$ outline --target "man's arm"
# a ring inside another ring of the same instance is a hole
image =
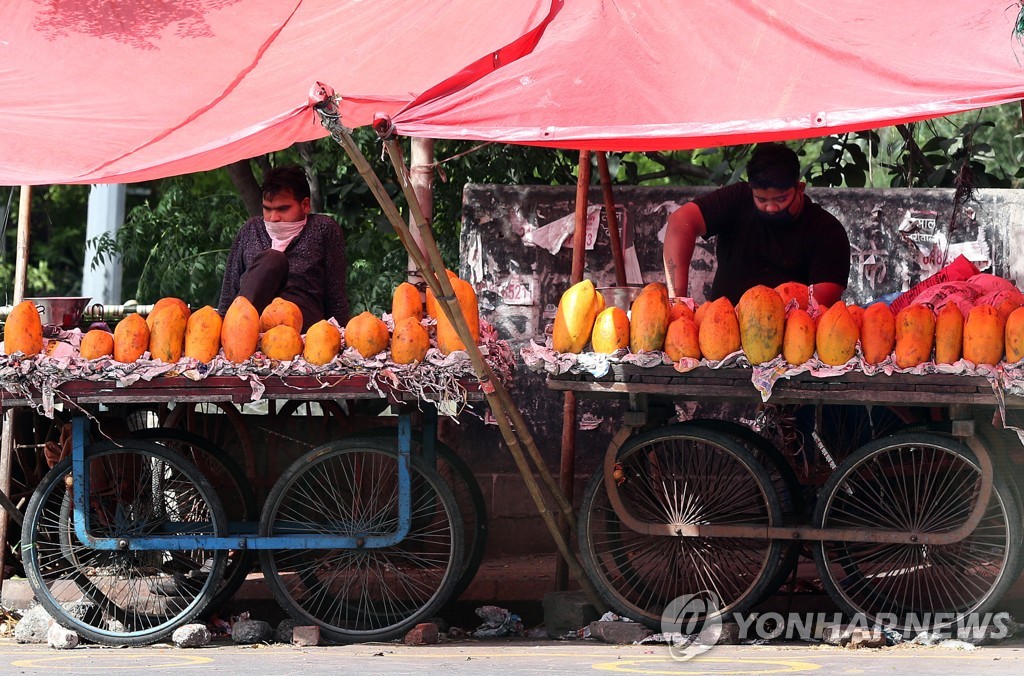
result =
[[[697,237],[705,235],[707,231],[705,222],[699,207],[690,201],[672,213],[668,219],[664,245],[663,256],[666,280],[670,297],[688,297],[688,286],[689,272]]]

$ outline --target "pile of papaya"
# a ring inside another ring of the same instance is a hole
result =
[[[552,348],[559,352],[581,353],[590,345],[593,352],[611,354],[626,349],[634,353],[661,350],[674,362],[684,358],[719,360],[741,349],[751,364],[764,364],[781,356],[791,365],[801,365],[816,356],[822,363],[839,367],[855,356],[859,343],[864,362],[875,366],[890,357],[898,368],[911,368],[928,361],[947,365],[963,358],[976,365],[1019,362],[1024,356],[1024,296],[1015,287],[985,302],[970,305],[964,314],[962,296],[939,305],[917,300],[896,312],[884,302],[873,303],[865,308],[840,301],[813,314],[808,286],[791,281],[774,288],[759,285],[748,290],[735,306],[725,297],[699,305],[694,312],[685,302],[670,302],[664,283],[647,284],[632,303],[629,313],[618,307],[605,307],[604,299],[589,279],[567,288],[559,302],[552,333]]]
[[[243,363],[259,351],[270,359],[290,361],[301,355],[308,363],[317,366],[328,364],[346,347],[354,348],[364,358],[374,357],[390,349],[390,358],[397,364],[411,364],[423,361],[431,344],[431,337],[424,323],[424,302],[415,286],[404,281],[395,288],[392,299],[393,331],[380,317],[365,311],[347,321],[344,333],[326,319],[316,322],[302,335],[303,316],[296,303],[277,297],[260,313],[245,297],[236,297],[222,318],[211,305],[192,312],[185,302],[177,298],[161,298],[145,318],[138,314],[130,314],[118,322],[113,332],[94,328],[85,333],[79,345],[80,356],[85,359],[109,358],[122,363],[134,363],[148,351],[151,359],[173,364],[185,356],[207,364],[220,354],[231,363]],[[6,353],[33,356],[43,351],[42,327],[38,311],[32,302],[24,301],[13,308],[4,327]],[[426,296],[426,314],[436,320],[436,344],[444,355],[466,348],[429,290]],[[448,270],[448,275],[474,340],[479,341],[479,315],[477,297],[472,285]]]

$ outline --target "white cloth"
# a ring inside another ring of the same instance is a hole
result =
[[[300,234],[306,223],[305,217],[303,220],[292,222],[275,222],[265,221],[266,230],[272,241],[272,248],[277,251],[284,252],[289,244]]]

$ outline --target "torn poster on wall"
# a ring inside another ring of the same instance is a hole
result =
[[[946,231],[938,225],[937,212],[926,210],[911,210],[907,209],[897,230],[901,238],[916,249],[919,255],[917,262],[921,269],[921,274],[926,277],[940,270],[959,255],[963,255],[981,271],[991,266],[991,248],[985,238],[984,229],[979,229],[976,241],[950,243]],[[964,211],[967,218],[974,220],[974,210],[969,208]]]
[[[575,213],[571,213],[524,234],[523,239],[525,243],[540,247],[555,255],[562,247],[573,248],[574,244],[572,236],[575,228]],[[627,284],[642,284],[640,266],[633,239],[633,232],[625,209],[617,205],[616,214],[624,260]],[[593,250],[596,243],[604,207],[600,205],[590,205],[587,209],[584,248],[589,251]],[[604,224],[608,228],[608,219],[604,218]]]

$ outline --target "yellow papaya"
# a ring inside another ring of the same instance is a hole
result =
[[[423,316],[423,301],[417,288],[409,282],[402,282],[393,290],[392,305],[392,319],[396,328],[399,322],[408,317],[414,317],[418,322]]]
[[[422,362],[430,346],[428,334],[426,330],[415,316],[407,316],[395,324],[391,345],[392,361],[398,364],[408,364]]]
[[[592,345],[595,352],[605,354],[611,354],[622,348],[628,347],[630,334],[630,323],[627,313],[619,307],[612,306],[600,311],[595,320],[592,335]]]
[[[369,358],[375,356],[388,347],[389,337],[387,326],[382,320],[368,311],[364,312],[350,319],[346,326],[344,339],[347,346],[352,347],[364,358]]]
[[[779,293],[772,288],[762,285],[758,285],[749,289],[743,294],[737,307],[737,312],[740,330],[741,344],[746,355],[751,364],[762,364],[770,361],[781,355],[785,325],[785,303]]]
[[[90,360],[113,355],[114,343],[113,334],[108,331],[100,329],[91,329],[83,337],[80,346],[80,357]]]
[[[261,335],[260,342],[260,351],[269,358],[282,361],[291,361],[303,351],[303,344],[300,333],[293,326],[286,324],[277,324]]]
[[[995,365],[1002,359],[1005,342],[1005,324],[996,308],[986,305],[977,305],[970,310],[964,324],[963,343],[963,357],[976,365]]]
[[[341,331],[327,320],[320,320],[309,328],[305,336],[305,343],[303,349],[303,357],[307,362],[316,366],[320,366],[330,363],[337,355],[341,348]]]
[[[260,316],[260,332],[264,333],[279,325],[288,325],[300,334],[303,326],[303,316],[300,308],[296,303],[276,296],[270,304],[266,306]]]
[[[783,357],[790,365],[800,365],[814,357],[816,340],[816,328],[815,323],[806,310],[796,307],[786,316],[782,350]]]
[[[930,306],[919,304],[912,304],[900,310],[897,314],[895,320],[895,343],[894,362],[898,368],[911,368],[931,359],[935,338],[935,316]]]
[[[935,325],[935,362],[942,364],[950,364],[959,360],[962,355],[964,320],[962,312],[955,303],[948,303],[936,314]]]
[[[237,296],[226,312],[222,322],[221,331],[221,343],[225,357],[229,362],[238,363],[246,361],[255,353],[259,342],[259,315],[250,301],[242,296]]]
[[[43,349],[42,324],[39,311],[32,301],[24,300],[13,307],[4,325],[4,347],[6,355],[20,352],[27,356],[33,356],[39,354]]]
[[[664,351],[671,361],[676,362],[683,358],[700,359],[701,355],[699,341],[699,333],[696,325],[691,317],[681,316],[670,323],[666,332]]]
[[[582,351],[590,338],[599,307],[603,303],[590,279],[585,279],[566,290],[561,296],[555,318],[552,337],[554,351],[566,353],[578,353]]]
[[[667,290],[663,289],[664,285],[657,286],[658,282],[646,287],[632,303],[629,319],[630,335],[630,350],[634,353],[645,351],[659,351],[663,349],[668,325],[669,308]]]
[[[146,320],[140,315],[133,313],[118,322],[114,331],[114,343],[113,356],[116,361],[123,363],[133,363],[143,356],[149,346],[150,332]]]
[[[819,317],[816,335],[816,347],[819,359],[826,364],[834,366],[842,365],[849,361],[856,353],[856,347],[859,336],[856,324],[843,301],[838,301]]]
[[[149,347],[151,358],[168,363],[176,363],[182,357],[187,320],[181,308],[176,304],[168,304],[152,313],[147,319],[150,328]]]
[[[714,301],[706,304],[707,308],[704,312],[698,330],[699,347],[702,355],[709,360],[718,361],[741,348],[741,341],[739,324],[733,304],[724,296]]]
[[[208,363],[216,357],[220,350],[221,333],[223,321],[217,310],[210,306],[205,306],[190,315],[186,323],[184,343],[184,355],[204,363]]]
[[[876,365],[882,362],[893,352],[895,345],[896,328],[895,315],[887,304],[881,302],[873,304],[866,308],[862,322],[861,335],[861,343],[864,361],[871,365]]]

